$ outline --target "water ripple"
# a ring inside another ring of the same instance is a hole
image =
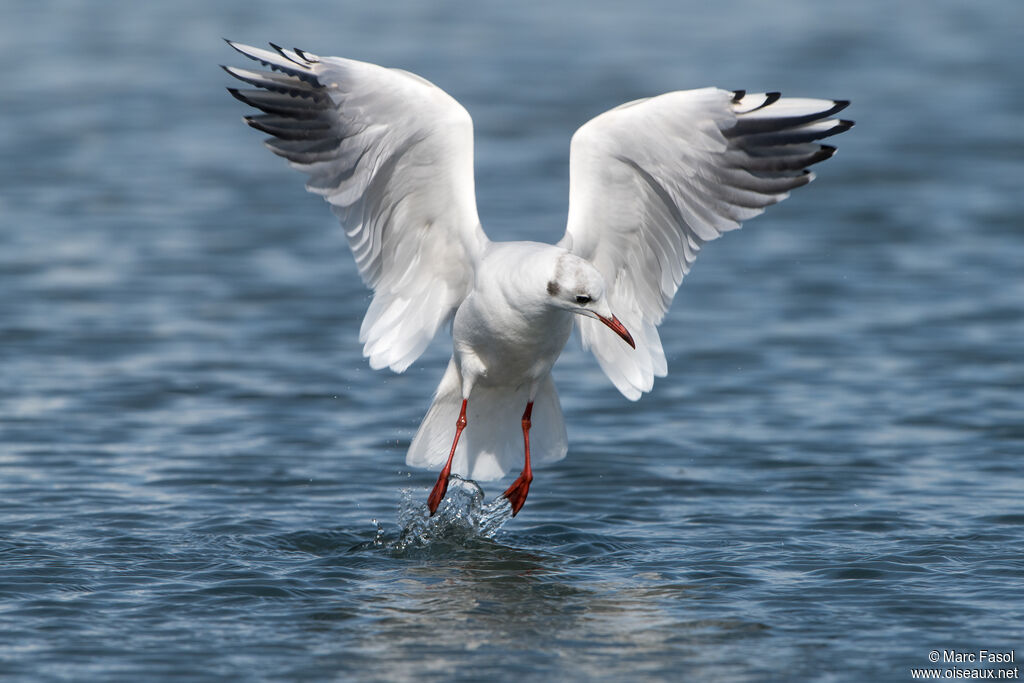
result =
[[[430,3],[198,3],[46,3],[6,0],[0,34],[8,60],[0,118],[0,350],[0,679],[18,681],[508,680],[905,681],[933,648],[1011,650],[1024,642],[1024,391],[1024,241],[1020,240],[1021,144],[1020,0],[823,3],[709,3],[682,13],[677,3]],[[403,375],[372,371],[362,358],[357,329],[369,300],[335,219],[244,125],[216,64],[233,57],[219,39],[225,26],[252,42],[278,39],[414,70],[449,89],[475,117],[478,205],[487,230],[495,238],[556,239],[564,227],[569,137],[578,125],[609,106],[671,89],[717,83],[850,98],[854,127],[812,187],[703,249],[660,329],[670,371],[641,402],[625,401],[574,342],[554,369],[572,444],[567,459],[537,471],[526,507],[513,519],[506,501],[457,478],[433,518],[424,505],[434,473],[407,470],[402,459],[451,352],[444,337]]]

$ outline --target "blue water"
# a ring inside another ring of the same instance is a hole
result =
[[[1024,186],[1024,5],[1017,0],[632,2],[379,2],[7,2],[0,11],[4,56],[0,135],[0,679],[20,681],[299,680],[911,680],[911,668],[928,667],[930,650],[1024,652],[1024,248],[1021,208]],[[569,136],[588,117],[637,96],[706,85],[853,99],[848,115],[857,121],[812,186],[703,251],[662,329],[671,372],[638,404],[625,401],[573,342],[555,369],[572,443],[566,460],[538,471],[524,511],[513,520],[493,499],[508,483],[454,484],[452,504],[428,524],[421,510],[434,474],[406,469],[403,455],[450,353],[443,338],[404,376],[372,371],[360,357],[357,329],[368,300],[331,212],[245,127],[218,63],[240,63],[221,36],[256,44],[268,41],[408,68],[436,82],[465,104],[476,120],[479,211],[491,237],[556,240],[564,228]]]

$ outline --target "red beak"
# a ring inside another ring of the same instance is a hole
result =
[[[617,334],[619,336],[631,347],[635,349],[635,344],[633,339],[629,332],[621,322],[613,315],[610,319],[597,314],[598,319]]]

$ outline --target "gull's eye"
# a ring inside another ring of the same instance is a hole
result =
[[[591,302],[591,297],[587,295],[577,295],[575,298],[576,303],[583,305],[585,305]]]

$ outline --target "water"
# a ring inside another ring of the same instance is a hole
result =
[[[829,3],[512,3],[486,8],[467,2],[345,5],[313,2],[35,3],[11,0],[0,11],[5,58],[0,136],[0,678],[25,681],[252,680],[908,680],[932,650],[1024,650],[1024,287],[1021,230],[1024,6],[1014,0]],[[448,340],[441,338],[405,376],[372,372],[361,358],[356,331],[368,300],[330,212],[244,127],[217,63],[239,63],[221,36],[258,44],[267,40],[409,68],[439,83],[468,106],[476,121],[478,202],[485,227],[494,238],[556,239],[564,227],[568,137],[588,117],[629,99],[677,88],[711,85],[853,99],[848,115],[858,121],[812,187],[704,250],[662,329],[671,371],[639,404],[625,401],[574,343],[555,368],[572,444],[566,461],[538,470],[526,507],[514,520],[494,499],[509,482],[454,486],[458,499],[432,522],[421,513],[434,474],[406,469],[402,456],[446,364]]]

